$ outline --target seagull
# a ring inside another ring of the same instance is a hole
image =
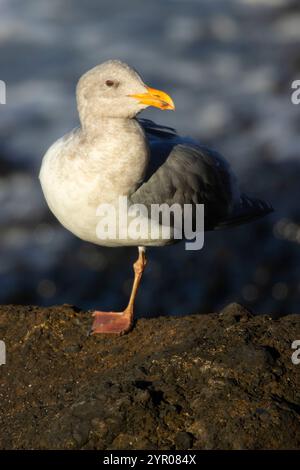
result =
[[[149,237],[148,229],[140,230],[137,236],[112,232],[110,237],[100,237],[97,229],[99,221],[99,207],[113,208],[110,212],[124,219],[125,230],[133,219],[130,209],[137,205],[149,208],[153,205],[166,204],[170,206],[175,203],[181,207],[189,203],[193,208],[200,204],[204,205],[204,230],[214,230],[239,225],[270,213],[273,209],[267,202],[241,194],[236,178],[229,165],[219,153],[188,137],[182,137],[172,128],[144,119],[138,119],[137,115],[147,107],[153,106],[163,110],[175,110],[174,102],[167,93],[147,86],[137,72],[127,64],[117,60],[109,60],[85,72],[78,82],[76,92],[80,126],[56,141],[49,149],[43,158],[39,178],[45,198],[50,209],[61,224],[80,239],[99,245],[112,247],[125,246],[138,246],[138,260],[133,264],[134,279],[131,293],[127,307],[121,312],[94,311],[92,330],[93,334],[103,333],[124,334],[132,330],[134,318],[134,304],[146,263],[146,246],[162,246],[178,242],[175,236],[174,224],[169,223],[169,237],[162,236],[162,230],[156,230],[156,236]],[[118,204],[119,197],[126,198],[128,206]],[[163,226],[162,220],[156,221],[159,229]]]

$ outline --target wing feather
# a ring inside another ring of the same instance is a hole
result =
[[[229,166],[220,154],[215,151],[188,138],[179,137],[173,129],[157,125],[147,120],[140,120],[149,142],[151,154],[149,167],[143,183],[131,197],[133,203],[144,203],[148,208],[152,204],[161,204],[166,203],[170,205],[174,203],[185,204],[205,204],[205,225],[206,229],[214,228],[220,220],[224,220],[230,212],[238,190],[236,185],[235,178],[232,173]]]

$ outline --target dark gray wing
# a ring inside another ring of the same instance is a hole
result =
[[[221,220],[225,220],[232,208],[237,191],[235,180],[226,161],[215,151],[190,139],[178,136],[172,128],[163,127],[147,120],[139,120],[145,132],[149,142],[151,153],[150,163],[143,183],[132,196],[132,202],[146,205],[149,209],[150,204],[161,204],[166,203],[170,205],[175,203],[184,204],[205,204],[205,230],[214,228]]]
[[[143,128],[149,141],[151,156],[146,175],[143,183],[132,196],[132,202],[146,205],[150,209],[151,204],[161,204],[166,203],[170,205],[175,203],[184,204],[204,204],[205,220],[205,229],[208,230],[233,226],[248,222],[272,212],[274,208],[269,204],[259,199],[250,197],[244,194],[240,194],[237,183],[228,163],[218,152],[187,137],[180,137],[173,128],[159,125],[149,120],[139,119],[139,123]]]

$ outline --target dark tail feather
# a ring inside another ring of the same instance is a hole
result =
[[[255,198],[249,197],[244,194],[242,194],[240,198],[240,203],[234,207],[231,213],[227,218],[219,223],[215,228],[218,229],[239,225],[253,221],[270,213],[273,212],[272,206],[268,203],[262,200]]]

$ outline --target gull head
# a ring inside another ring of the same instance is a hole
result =
[[[147,86],[137,72],[127,64],[117,60],[109,60],[93,68],[84,74],[79,80],[76,91],[78,108],[81,121],[86,120],[87,116],[91,115],[96,119],[101,117],[114,118],[132,118],[149,106],[157,107],[163,110],[169,109],[174,110],[175,106],[170,96],[163,92]]]

